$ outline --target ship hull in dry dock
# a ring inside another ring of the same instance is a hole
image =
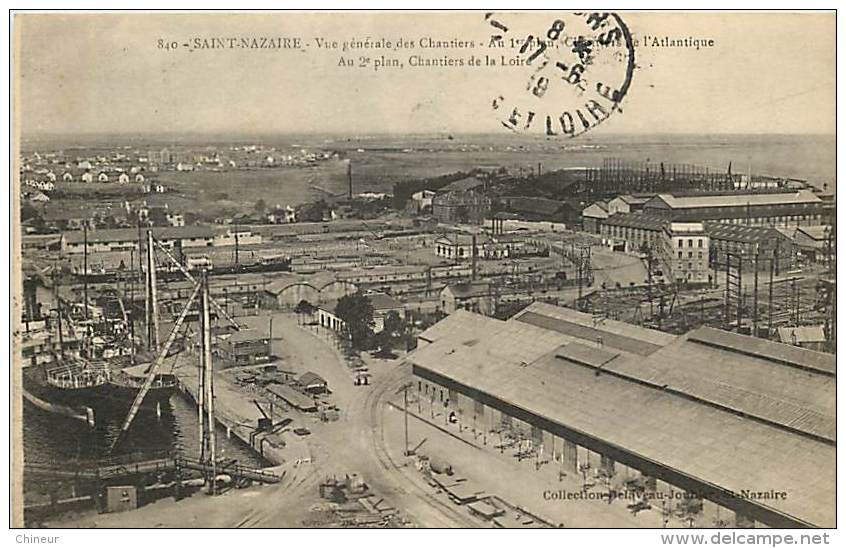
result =
[[[140,389],[139,386],[112,381],[108,381],[98,385],[75,388],[58,387],[48,382],[46,372],[42,366],[31,366],[23,368],[23,388],[29,402],[47,412],[62,414],[90,421],[93,415],[94,419],[120,415],[125,416],[129,411]],[[140,412],[154,412],[170,399],[175,390],[175,386],[155,386],[146,393]]]

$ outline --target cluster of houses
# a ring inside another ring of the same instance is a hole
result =
[[[223,171],[229,169],[249,169],[313,165],[321,161],[338,158],[338,154],[321,151],[309,151],[303,148],[293,154],[280,152],[276,148],[259,145],[230,146],[226,151],[199,152],[186,149],[164,149],[147,151],[146,155],[138,159],[156,170],[174,170],[179,172],[204,171]]]

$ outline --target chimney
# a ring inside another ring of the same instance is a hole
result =
[[[349,187],[348,194],[349,199],[352,200],[353,196],[353,185],[351,167],[351,161],[347,159],[347,167],[348,183]]]
[[[477,239],[475,234],[472,235],[471,264],[471,281],[475,281],[477,274]]]

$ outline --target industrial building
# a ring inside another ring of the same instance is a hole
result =
[[[677,336],[611,320],[598,321],[592,315],[536,302],[505,322],[460,310],[420,334],[417,349],[407,357],[417,381],[413,384],[420,401],[474,431],[516,433],[537,451],[572,475],[598,471],[611,480],[642,480],[648,491],[665,494],[672,512],[677,503],[673,493],[702,500],[701,514],[733,515],[730,526],[748,527],[758,524],[774,527],[833,527],[836,522],[836,369],[835,356],[706,327]]]
[[[670,194],[658,194],[643,205],[643,212],[647,214],[661,215],[673,221],[684,222],[693,222],[715,220],[729,223],[759,226],[787,226],[820,225],[823,212],[823,201],[810,190],[800,190],[795,192],[783,193],[767,193],[678,196]]]
[[[793,267],[795,252],[794,244],[786,235],[777,229],[769,227],[739,225],[715,222],[709,222],[705,224],[712,248],[711,259],[712,267],[718,267],[726,264],[728,253],[742,256],[741,266],[743,270],[754,270],[757,256],[757,270],[768,270],[772,267],[775,273],[786,272]]]
[[[492,237],[485,233],[474,234],[456,233],[447,233],[435,240],[434,247],[436,256],[455,261],[465,261],[473,259],[473,250],[475,244],[475,256],[479,259],[497,259],[537,254],[540,249],[527,241],[526,237],[520,234],[508,233],[498,234]]]
[[[432,198],[432,215],[438,222],[447,224],[462,223],[481,224],[490,215],[491,207],[491,200],[485,192],[486,182],[474,177],[470,177],[449,184],[438,190],[437,194]]]
[[[827,255],[834,255],[836,251],[834,248],[836,244],[834,241],[835,235],[830,225],[820,225],[818,226],[802,226],[797,228],[793,234],[793,240],[797,248],[805,258],[813,262],[823,262]]]
[[[268,362],[271,354],[270,345],[270,340],[267,334],[261,333],[253,329],[243,329],[220,336],[217,347],[221,357],[226,365],[235,366],[253,365]]]
[[[495,298],[492,285],[488,282],[478,281],[446,285],[440,292],[441,310],[449,315],[457,310],[466,310],[489,316],[493,315],[495,311]]]
[[[385,318],[392,312],[396,313],[402,318],[405,314],[405,308],[404,304],[389,295],[382,293],[370,293],[365,296],[369,299],[373,312],[373,333],[380,333],[384,328]],[[318,321],[319,325],[330,329],[337,332],[343,332],[346,325],[345,321],[335,313],[338,301],[330,301],[319,306],[317,311]]]
[[[516,215],[518,219],[528,221],[544,221],[552,223],[578,224],[581,211],[577,204],[570,203],[566,201],[534,196],[503,196],[498,199],[497,208],[503,213],[508,213]]]
[[[261,234],[254,234],[248,229],[231,230],[200,226],[182,226],[178,227],[157,227],[145,228],[140,231],[135,228],[125,228],[89,230],[86,237],[85,231],[80,230],[61,233],[60,250],[66,254],[85,254],[87,240],[87,253],[138,251],[139,247],[139,240],[143,241],[147,230],[151,230],[154,238],[165,246],[173,248],[178,247],[182,248],[222,246],[231,246],[236,244],[236,233],[239,245],[260,244],[262,240]],[[141,244],[142,251],[145,244]]]
[[[586,207],[582,212],[582,230],[599,235],[602,224],[610,216],[608,203],[605,201],[598,201]]]
[[[623,194],[608,201],[608,208],[609,214],[622,213],[634,213],[642,211],[645,203],[654,196],[652,195],[637,195]]]
[[[665,224],[662,251],[662,258],[669,271],[668,276],[677,283],[699,284],[713,281],[709,273],[709,257],[710,239],[705,230],[703,223],[687,222],[673,222]]]
[[[638,252],[648,248],[658,247],[661,241],[664,227],[667,223],[666,218],[657,216],[637,213],[615,213],[603,221],[599,226],[599,233],[603,238],[604,243],[613,249],[628,252]]]

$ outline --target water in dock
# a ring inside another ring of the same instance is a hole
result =
[[[92,429],[82,422],[43,411],[24,401],[23,418],[23,434],[24,458],[27,463],[56,464],[67,462],[84,462],[107,457],[110,445],[120,428],[124,416],[101,417],[96,427]],[[197,409],[178,393],[171,396],[167,404],[162,406],[161,418],[149,409],[139,413],[130,429],[116,448],[114,456],[139,452],[159,453],[165,451],[175,450],[188,457],[198,457],[200,447]],[[225,430],[218,428],[218,455],[227,459],[237,459],[240,464],[252,467],[261,467],[269,465],[262,458],[235,438],[227,439]],[[24,493],[27,502],[42,501],[46,496],[37,485],[25,482]]]

